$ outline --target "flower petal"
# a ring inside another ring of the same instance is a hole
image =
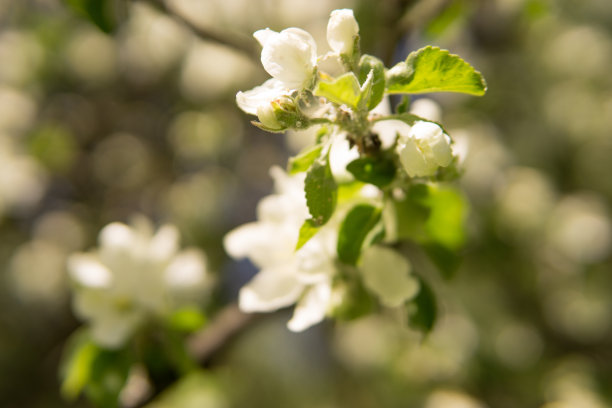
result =
[[[268,105],[277,98],[289,92],[288,90],[281,81],[274,79],[269,79],[261,85],[245,92],[238,92],[236,96],[236,101],[239,107],[246,113],[254,115],[257,115],[257,111],[260,106]]]
[[[78,284],[85,287],[98,289],[111,287],[113,281],[113,276],[111,271],[103,265],[95,255],[89,254],[74,254],[68,258],[68,270],[71,278]]]
[[[311,287],[309,289],[298,303],[294,311],[293,317],[288,323],[289,330],[296,332],[302,331],[323,320],[329,307],[331,299],[331,287],[329,281],[326,281]]]
[[[166,284],[172,289],[187,290],[198,290],[204,283],[206,271],[206,260],[203,253],[194,248],[184,250],[177,254],[166,269],[164,275]]]
[[[296,28],[290,28],[280,32],[277,36],[273,36],[267,39],[262,50],[261,60],[265,70],[273,77],[283,82],[288,88],[293,89],[302,88],[308,80],[312,77],[316,60],[316,45],[311,35],[306,31]]]
[[[239,308],[245,312],[263,312],[276,310],[294,303],[303,291],[303,286],[298,280],[290,265],[281,265],[271,268],[263,269],[246,285],[239,291]]]
[[[400,305],[417,294],[419,289],[419,283],[414,277],[410,276],[411,266],[407,259],[392,249],[380,246],[373,246],[363,251],[360,270],[366,287],[378,296],[382,304],[391,307],[395,307]]]

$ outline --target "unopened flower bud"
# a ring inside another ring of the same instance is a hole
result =
[[[397,147],[397,152],[404,168],[410,177],[432,176],[440,166],[445,167],[451,163],[452,159],[452,152],[450,144],[450,138],[443,131],[441,127],[434,123],[422,121],[418,121],[412,126],[408,135],[400,135]]]
[[[353,11],[349,9],[340,9],[332,11],[327,28],[327,40],[332,50],[339,54],[352,55],[354,44],[359,31],[359,26],[353,15]]]

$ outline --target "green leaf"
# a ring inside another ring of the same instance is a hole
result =
[[[64,0],[65,4],[76,13],[89,20],[104,32],[109,33],[113,31],[117,26],[118,23],[117,18],[118,13],[121,6],[120,2],[111,0]]]
[[[316,224],[313,219],[307,219],[300,228],[298,241],[295,250],[298,250],[305,244],[318,232],[319,228]]]
[[[395,224],[387,227],[390,230],[394,231],[398,239],[410,239],[420,243],[427,239],[426,223],[430,214],[430,210],[424,201],[428,194],[428,189],[426,185],[422,184],[418,184],[411,187],[406,192],[406,197],[402,200],[388,200],[385,207],[385,219]]]
[[[461,263],[462,259],[460,255],[457,252],[435,242],[431,242],[423,245],[423,248],[428,256],[439,270],[445,279],[451,279],[455,274]]]
[[[405,62],[401,62],[397,64],[387,72],[386,84],[388,93],[409,93],[414,94],[436,92],[457,92],[480,96],[486,92],[486,84],[481,74],[468,63],[459,57],[437,47],[428,46],[410,54]]]
[[[344,275],[338,278],[334,285],[334,291],[342,294],[341,299],[341,303],[336,305],[331,311],[331,316],[336,319],[345,320],[350,320],[358,318],[368,314],[373,311],[377,304],[375,297],[367,290],[364,287],[361,280],[351,276]]]
[[[368,234],[376,225],[380,219],[381,215],[380,209],[367,204],[358,204],[347,215],[341,225],[338,236],[337,247],[338,258],[340,261],[350,265],[355,265],[361,253],[362,246]]]
[[[85,389],[86,395],[96,406],[112,408],[119,407],[119,395],[127,380],[129,372],[133,362],[132,357],[127,350],[111,350],[101,349],[92,366],[92,375]]]
[[[305,194],[308,208],[315,226],[323,226],[331,217],[335,209],[337,201],[338,189],[330,168],[328,158],[323,162],[315,161],[308,172],[305,181]]]
[[[383,99],[385,88],[385,70],[383,62],[377,58],[366,54],[361,57],[359,64],[358,73],[359,82],[363,85],[366,81],[370,73],[372,73],[372,79],[371,92],[367,99],[367,109],[370,110],[377,106]]]
[[[337,78],[333,82],[320,81],[314,91],[314,94],[325,98],[332,102],[340,105],[345,104],[355,109],[357,108],[360,100],[361,90],[359,82],[354,73],[349,72]]]
[[[384,187],[390,184],[395,177],[396,169],[394,162],[390,158],[382,157],[361,157],[349,163],[346,168],[357,180],[375,185],[379,187]]]
[[[323,147],[322,145],[316,145],[306,149],[301,152],[296,156],[289,159],[288,166],[288,170],[289,174],[295,174],[295,173],[307,171],[315,160],[320,156],[321,151]]]
[[[168,321],[170,328],[183,332],[193,332],[203,327],[206,323],[206,318],[202,311],[196,307],[192,306],[186,306],[175,311],[169,316]]]
[[[60,377],[62,378],[61,391],[62,396],[71,402],[81,393],[92,377],[92,370],[93,364],[101,350],[90,338],[89,333],[84,330],[79,330],[72,335],[69,339],[60,364]]]
[[[429,186],[429,193],[425,201],[431,212],[426,224],[426,229],[431,241],[439,244],[451,250],[458,250],[464,245],[466,236],[465,227],[465,221],[467,216],[468,206],[466,201],[462,194],[457,190],[452,188],[443,188],[435,186]]]
[[[435,295],[430,287],[422,278],[418,277],[420,288],[419,292],[415,298],[406,303],[408,314],[408,324],[413,328],[427,334],[433,329],[437,316],[437,305]]]

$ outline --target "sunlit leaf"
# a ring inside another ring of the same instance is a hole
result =
[[[308,148],[301,152],[296,156],[289,159],[288,166],[288,170],[289,174],[295,174],[295,173],[307,171],[315,160],[320,156],[321,151],[323,147],[322,145],[315,145],[315,146]]]
[[[64,397],[69,400],[73,400],[81,393],[92,377],[93,364],[101,350],[91,339],[87,331],[83,330],[74,333],[68,341],[60,366],[60,374],[62,379],[61,392]]]
[[[482,96],[486,90],[486,84],[481,74],[468,63],[458,56],[436,47],[428,46],[410,54],[405,62],[401,62],[397,64],[387,72],[387,93],[408,93],[415,94],[435,92],[456,92]]]
[[[295,250],[298,250],[305,244],[318,232],[319,228],[316,224],[312,219],[307,219],[300,228],[298,241]]]
[[[367,77],[371,72],[372,78],[371,92],[367,99],[367,109],[370,110],[377,106],[383,99],[385,88],[385,79],[384,64],[377,58],[366,54],[361,57],[359,64],[359,69],[358,76],[359,82],[363,85],[366,81]]]
[[[325,98],[332,102],[340,105],[345,104],[353,108],[357,108],[360,100],[361,90],[359,82],[354,73],[350,72],[341,76],[330,82],[320,81],[314,91],[314,94]]]

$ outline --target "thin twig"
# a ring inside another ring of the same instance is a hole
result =
[[[215,42],[224,45],[237,51],[256,61],[259,61],[259,51],[255,46],[255,42],[253,38],[249,36],[233,32],[224,32],[208,27],[204,27],[195,23],[187,16],[176,10],[166,1],[158,1],[154,3],[159,6],[166,14],[179,21],[191,29],[196,35],[202,39]]]
[[[195,359],[201,363],[205,363],[235,335],[244,329],[253,319],[254,315],[241,312],[236,304],[231,304],[220,311],[211,323],[204,328],[187,339],[187,348],[189,352]]]

